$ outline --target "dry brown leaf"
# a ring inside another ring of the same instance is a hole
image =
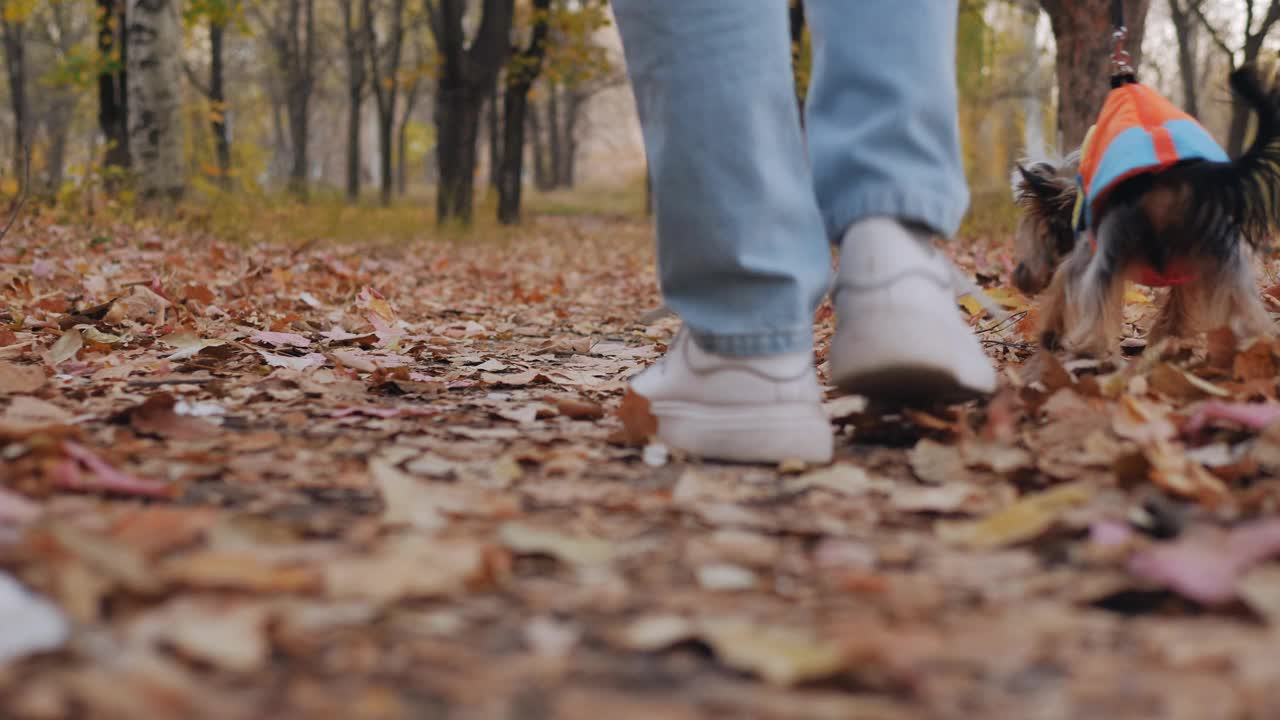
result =
[[[1197,501],[1211,508],[1219,506],[1230,499],[1230,492],[1224,483],[1197,462],[1187,457],[1181,446],[1166,441],[1156,441],[1142,450],[1150,466],[1149,477],[1152,483],[1171,494]]]
[[[174,557],[161,564],[160,571],[167,581],[192,588],[211,590],[234,590],[263,593],[305,593],[317,590],[322,583],[319,569],[303,566],[292,566],[268,560],[251,550],[214,550],[210,549]]]
[[[1140,400],[1130,395],[1123,395],[1120,400],[1112,418],[1112,430],[1120,437],[1144,444],[1176,437],[1177,429],[1172,420],[1166,407],[1151,402]]]
[[[951,482],[965,482],[969,477],[969,472],[966,468],[964,458],[958,447],[947,445],[926,438],[919,441],[908,454],[908,459],[915,476],[923,482],[942,485]]]
[[[1273,352],[1272,342],[1268,339],[1258,339],[1243,349],[1235,355],[1232,366],[1232,375],[1237,381],[1246,382],[1256,380],[1273,380],[1277,375],[1277,370]]]
[[[56,405],[34,397],[20,395],[12,397],[8,407],[0,415],[0,436],[21,437],[38,432],[55,430],[66,426],[72,421],[72,415]]]
[[[21,365],[0,361],[0,396],[33,393],[38,390],[46,384],[47,378],[44,372],[40,367],[33,365]]]
[[[545,555],[577,567],[590,567],[605,566],[612,562],[618,552],[612,544],[600,539],[567,535],[556,531],[533,527],[520,523],[506,523],[498,530],[499,539],[512,552],[525,555]]]
[[[84,345],[84,339],[80,331],[76,329],[66,330],[44,355],[45,362],[51,367],[55,367],[75,357]]]
[[[369,555],[344,557],[325,563],[323,570],[325,592],[332,598],[342,600],[362,600],[378,603],[387,603],[407,599],[419,599],[450,596],[464,591],[468,585],[480,579],[484,569],[484,551],[482,546],[472,542],[435,540],[429,537],[407,535],[390,542]]]
[[[597,403],[585,400],[568,397],[553,396],[546,398],[547,402],[553,404],[560,414],[571,419],[580,420],[594,420],[603,418],[605,413],[603,406]]]
[[[628,388],[616,413],[622,423],[622,429],[611,439],[626,445],[635,446],[645,446],[649,440],[657,434],[658,426],[657,418],[651,413],[649,400]]]
[[[817,638],[809,632],[772,624],[766,625],[743,620],[726,619],[703,621],[697,633],[713,650],[719,660],[729,667],[755,674],[771,684],[785,686],[832,677],[846,669],[846,657],[838,645]]]
[[[177,414],[174,410],[177,400],[171,393],[162,392],[151,395],[143,403],[125,412],[129,425],[140,434],[181,441],[206,439],[221,432],[217,426],[195,417]]]

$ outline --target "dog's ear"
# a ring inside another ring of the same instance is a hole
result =
[[[1011,179],[1014,201],[1020,203],[1037,200],[1042,201],[1049,201],[1060,195],[1065,189],[1057,177],[1053,167],[1043,161],[1035,164],[1029,169],[1021,163],[1016,164]]]

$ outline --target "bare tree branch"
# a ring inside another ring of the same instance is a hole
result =
[[[1235,51],[1226,42],[1215,27],[1204,14],[1201,4],[1197,3],[1192,6],[1191,9],[1198,19],[1213,41],[1226,56],[1230,67],[1234,69],[1235,65]]]

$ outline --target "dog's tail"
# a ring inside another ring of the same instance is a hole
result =
[[[1198,208],[1211,208],[1221,212],[1251,245],[1258,246],[1265,244],[1280,224],[1280,83],[1277,79],[1277,65],[1250,65],[1235,70],[1230,77],[1230,84],[1236,95],[1250,107],[1257,119],[1255,135],[1250,145],[1239,157],[1228,163],[1213,163],[1202,166],[1205,176],[1197,178],[1192,187]]]

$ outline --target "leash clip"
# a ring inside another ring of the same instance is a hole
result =
[[[1114,49],[1111,61],[1113,77],[1136,74],[1132,66],[1131,56],[1125,47],[1128,36],[1127,26],[1117,26],[1112,34]]]

